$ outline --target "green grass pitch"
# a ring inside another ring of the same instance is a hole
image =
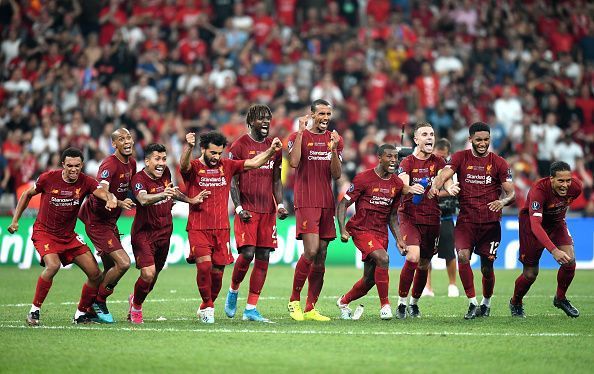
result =
[[[447,285],[445,271],[436,271],[432,276],[437,297],[420,299],[422,318],[385,321],[379,320],[379,304],[375,288],[360,302],[365,305],[365,313],[360,321],[337,320],[336,298],[348,290],[361,274],[361,269],[333,267],[327,269],[324,288],[317,308],[335,318],[329,322],[293,322],[286,311],[293,271],[287,267],[271,267],[259,306],[261,313],[276,323],[268,325],[241,321],[250,274],[242,285],[237,316],[233,319],[226,318],[223,307],[232,267],[227,268],[222,292],[216,302],[215,325],[204,325],[197,320],[198,293],[195,282],[195,268],[188,265],[172,267],[164,270],[155,289],[144,305],[145,324],[134,327],[125,321],[128,296],[138,275],[138,270],[130,269],[108,302],[117,324],[75,326],[70,323],[84,276],[79,269],[61,271],[54,280],[54,285],[42,309],[40,328],[27,328],[24,322],[41,268],[25,271],[7,267],[0,268],[0,372],[258,372],[320,373],[337,372],[541,372],[591,372],[594,362],[594,271],[578,271],[567,296],[581,312],[580,318],[570,319],[551,305],[556,285],[556,271],[542,271],[524,302],[528,318],[522,320],[509,317],[508,303],[518,271],[496,271],[497,280],[490,318],[470,321],[462,320],[468,304],[466,298],[449,298],[445,296]],[[399,270],[390,271],[392,306],[396,305]],[[475,269],[475,284],[480,288],[479,272]]]

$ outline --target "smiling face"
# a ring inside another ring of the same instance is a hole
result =
[[[67,182],[72,183],[76,182],[79,176],[82,169],[83,163],[82,159],[79,157],[71,157],[67,156],[62,163],[63,169],[62,175],[64,180]]]
[[[166,152],[160,152],[154,151],[145,157],[145,162],[146,168],[145,170],[150,177],[154,179],[157,179],[161,178],[165,170],[167,157]]]
[[[380,166],[385,173],[391,174],[395,173],[396,170],[398,153],[396,149],[385,149],[383,154],[378,157]]]
[[[566,196],[571,183],[572,178],[571,171],[567,170],[557,171],[554,176],[550,177],[551,181],[551,185],[553,189],[556,194],[563,197]]]
[[[112,145],[116,150],[116,156],[118,153],[121,158],[127,159],[132,154],[134,142],[130,133],[126,128],[122,128],[117,130],[112,133]]]
[[[476,131],[473,135],[469,137],[469,142],[470,140],[474,153],[480,157],[482,157],[486,155],[488,151],[490,144],[490,133],[487,131]]]
[[[312,129],[315,132],[322,133],[327,130],[331,116],[332,116],[332,110],[330,106],[322,104],[317,104],[313,113],[312,111],[312,116],[314,121]]]
[[[435,137],[433,128],[429,126],[424,126],[419,128],[415,132],[414,137],[414,141],[420,151],[426,154],[431,154],[433,151],[433,146],[435,142]]]

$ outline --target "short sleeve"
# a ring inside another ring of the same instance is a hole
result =
[[[400,175],[404,173],[408,174],[410,176],[412,165],[411,158],[407,157],[406,157],[400,162],[397,174]]]
[[[441,157],[437,157],[436,162],[436,168],[438,172],[444,168],[445,168],[446,164],[446,161]]]
[[[97,178],[99,182],[107,182],[109,185],[111,182],[113,177],[116,173],[117,172],[116,167],[111,161],[110,163],[110,158],[108,158],[101,164],[97,174]]]
[[[230,167],[230,175],[233,176],[240,173],[244,172],[244,168],[245,160],[228,160],[228,164]]]
[[[180,169],[180,172],[185,183],[190,182],[194,179],[196,178],[196,171],[197,163],[201,161],[197,159],[190,161],[190,166],[189,170],[184,172],[184,171]]]
[[[132,179],[131,181],[132,187],[132,191],[134,196],[137,198],[141,191],[147,192],[146,191],[146,187],[142,181],[140,177],[140,174],[136,174]]]
[[[345,198],[349,201],[357,201],[365,189],[365,184],[363,178],[361,175],[357,175],[353,180],[346,194],[345,193]]]
[[[232,143],[232,144],[229,148],[228,155],[229,159],[234,160],[236,160],[243,159],[241,150],[242,148],[240,143],[239,145],[239,141],[236,141]]]
[[[503,158],[499,158],[498,176],[498,180],[502,183],[508,182],[512,183],[512,171],[508,164]]]
[[[452,156],[450,160],[446,165],[447,167],[451,168],[454,172],[458,171],[463,161],[464,155],[464,151],[458,151],[460,152],[455,152]]]
[[[544,206],[546,202],[546,195],[542,188],[537,188],[530,189],[530,191],[527,197],[529,206],[529,216],[533,216],[543,218],[543,212]]]
[[[96,189],[100,187],[100,184],[92,177],[85,174],[81,174],[81,176],[84,176],[84,187],[85,191],[84,195],[92,194]]]
[[[582,193],[583,189],[583,187],[581,181],[574,177],[573,176],[572,181],[570,187],[569,186],[568,196],[574,199],[576,199]]]
[[[337,145],[337,154],[341,163],[343,160],[343,156],[344,142],[342,137],[339,137],[339,141]]]
[[[297,133],[291,133],[289,137],[287,143],[287,147],[289,154],[292,150],[296,139]]]
[[[49,176],[47,172],[46,173],[42,173],[37,179],[34,185],[36,193],[40,193],[44,192],[47,186]]]

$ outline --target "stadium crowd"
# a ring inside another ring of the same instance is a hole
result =
[[[400,145],[402,125],[427,120],[452,143],[454,151],[467,147],[468,124],[482,120],[491,126],[492,150],[507,159],[514,171],[517,207],[523,206],[528,189],[538,177],[546,176],[552,160],[566,161],[583,184],[584,192],[571,207],[588,215],[594,215],[593,173],[594,155],[594,4],[586,1],[477,1],[351,0],[326,1],[266,0],[147,0],[138,2],[114,0],[0,0],[0,194],[12,205],[15,195],[45,170],[59,167],[60,151],[72,146],[82,149],[86,158],[85,173],[95,175],[102,160],[113,152],[110,134],[120,126],[128,128],[136,140],[136,159],[143,160],[142,148],[153,141],[166,145],[176,184],[182,185],[178,164],[187,132],[218,129],[231,141],[245,133],[245,112],[252,102],[267,104],[274,111],[270,135],[285,139],[297,128],[297,117],[307,112],[311,101],[322,97],[334,105],[332,125],[344,138],[344,168],[336,193],[343,195],[355,174],[376,165],[376,147],[384,142]],[[285,166],[283,178],[288,208],[292,205],[293,173]],[[403,145],[411,145],[409,125]]]

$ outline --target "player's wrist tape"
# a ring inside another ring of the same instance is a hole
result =
[[[243,211],[243,207],[240,205],[238,206],[237,206],[235,210],[236,214],[238,214],[238,215]]]
[[[277,205],[277,210],[283,209],[285,208],[284,204],[281,203]]]

